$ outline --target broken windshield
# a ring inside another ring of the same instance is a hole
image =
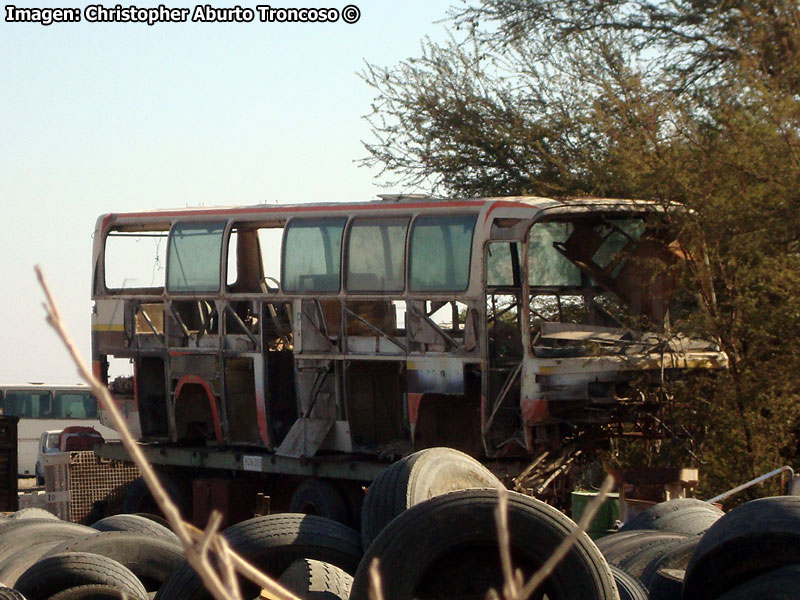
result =
[[[527,276],[531,294],[530,301],[531,326],[538,332],[542,322],[560,322],[605,327],[663,326],[668,313],[669,302],[677,282],[675,266],[681,263],[682,254],[674,232],[669,228],[663,215],[623,216],[584,215],[572,219],[534,223],[529,232]]]

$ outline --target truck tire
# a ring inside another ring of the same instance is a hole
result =
[[[70,552],[84,552],[103,556],[114,560],[131,570],[142,583],[148,592],[157,591],[161,586],[184,562],[184,550],[179,542],[164,538],[153,537],[148,534],[139,533],[117,532],[112,531],[97,534],[61,543],[50,551],[48,555],[60,554]]]
[[[650,589],[656,573],[663,570],[676,570],[685,571],[692,556],[700,540],[700,536],[691,536],[675,543],[671,543],[669,549],[660,556],[652,560],[645,568],[639,577],[639,579],[646,588]]]
[[[800,565],[791,565],[765,573],[732,589],[715,600],[751,600],[755,598],[766,600],[800,600]]]
[[[289,506],[289,512],[315,515],[330,519],[348,525],[350,520],[347,501],[340,489],[331,481],[318,478],[312,478],[304,481],[299,485],[292,495]]]
[[[130,514],[119,514],[106,517],[92,524],[91,527],[96,530],[102,532],[109,532],[113,531],[145,534],[175,541],[178,541],[177,535],[169,529],[155,521],[140,515]]]
[[[412,507],[393,520],[375,539],[366,552],[354,577],[351,600],[368,600],[369,594],[370,566],[375,558],[384,566],[380,571],[385,600],[398,600],[452,598],[483,599],[490,588],[501,589],[503,578],[499,557],[494,513],[497,503],[496,490],[461,490],[437,497]],[[508,500],[508,525],[515,568],[520,568],[525,578],[530,577],[547,559],[576,526],[574,522],[552,507],[521,494],[510,492]],[[619,598],[610,568],[589,536],[583,532],[564,558],[555,568],[538,593],[546,593],[548,600],[615,600]]]
[[[683,581],[685,574],[685,570],[675,569],[663,569],[656,572],[651,579],[651,583],[649,589],[649,600],[682,600]]]
[[[620,600],[648,600],[648,591],[639,580],[618,567],[610,565],[611,572],[613,576],[619,596]]]
[[[277,577],[287,569],[291,563],[300,558],[310,558],[330,563],[349,573],[355,572],[362,554],[359,536],[357,532],[337,522],[317,516],[297,514],[280,514],[258,517],[230,526],[223,533],[232,549],[270,576]],[[198,576],[188,564],[184,563],[163,585],[156,596],[157,600],[198,600],[210,598]],[[253,597],[259,593],[254,586],[241,580],[244,597]]]
[[[311,559],[304,558],[295,560],[278,579],[278,582],[304,600],[348,600],[353,580],[352,576],[336,566],[324,562]]]
[[[782,496],[754,500],[738,507],[719,519],[702,537],[687,568],[684,583],[684,597],[696,600],[711,600],[742,584],[763,574],[793,564],[800,564],[800,496]]]
[[[362,507],[361,522],[362,544],[365,550],[384,527],[402,512],[433,497],[457,490],[480,488],[496,488],[502,486],[500,480],[478,461],[466,454],[451,448],[429,448],[414,453],[392,464],[370,484]]]
[[[90,528],[73,523],[61,521],[25,519],[15,522],[18,526],[9,530],[4,528],[0,534],[0,562],[16,554],[20,548],[50,542],[60,542],[97,533]]]
[[[147,593],[141,583],[130,570],[111,559],[90,553],[65,553],[44,558],[32,566],[20,576],[15,587],[29,600],[47,600],[57,593],[79,586],[95,584],[106,585],[126,593],[131,600],[148,600]]]
[[[0,581],[9,586],[13,586],[21,574],[46,554],[53,548],[61,543],[60,541],[52,541],[31,545],[20,549],[14,554],[0,562]]]
[[[15,512],[9,517],[12,519],[39,519],[60,520],[60,518],[52,513],[44,509],[36,507],[30,507],[28,508],[22,509]]]
[[[692,498],[679,498],[657,504],[641,512],[625,523],[618,531],[622,532],[636,530],[653,530],[694,535],[700,535],[715,523],[724,513],[716,507],[706,502]]]
[[[139,477],[131,482],[125,494],[122,509],[123,513],[151,513],[157,515],[162,514],[143,478]],[[190,486],[179,476],[159,472],[158,477],[171,499],[178,507],[184,518],[191,517],[192,507],[191,500],[192,496]]]
[[[597,545],[609,563],[624,570],[635,577],[640,578],[650,563],[660,559],[688,537],[686,535],[659,531],[638,530],[627,532],[617,533],[604,537],[597,541]]]
[[[48,600],[120,600],[124,598],[123,593],[113,587],[102,585],[84,585],[71,588],[53,596]]]

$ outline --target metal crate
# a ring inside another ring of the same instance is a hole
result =
[[[95,502],[103,501],[107,504],[104,513],[111,514],[119,511],[125,494],[130,483],[139,476],[139,469],[132,463],[123,461],[103,459],[96,456],[93,451],[74,451],[44,455],[45,487],[47,494],[47,509],[62,519],[78,523],[86,522]]]

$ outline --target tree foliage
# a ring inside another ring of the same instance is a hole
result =
[[[800,451],[800,91],[800,9],[796,0],[727,1],[689,0],[637,1],[613,0],[474,0],[450,10],[451,38],[445,45],[423,42],[420,56],[389,67],[368,65],[363,75],[376,94],[369,120],[373,131],[364,162],[394,176],[397,183],[455,196],[529,194],[553,196],[598,195],[647,198],[682,203],[695,211],[694,228],[707,249],[716,294],[708,299],[704,333],[717,338],[731,359],[728,372],[685,392],[694,398],[684,420],[707,464],[704,468],[708,489],[719,490],[785,462],[797,464]],[[673,460],[692,460],[679,452]]]

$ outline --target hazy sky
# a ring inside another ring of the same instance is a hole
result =
[[[104,24],[83,22],[43,25],[0,22],[0,204],[5,225],[0,263],[2,332],[0,381],[77,382],[75,371],[59,341],[44,322],[41,293],[34,276],[33,264],[42,264],[80,349],[89,358],[91,237],[96,218],[100,213],[198,205],[242,205],[271,202],[368,200],[387,189],[377,187],[374,173],[354,163],[365,154],[360,141],[369,138],[368,124],[360,117],[369,112],[374,93],[357,75],[365,61],[387,66],[418,53],[422,37],[442,40],[446,35],[440,22],[451,2],[423,0],[360,0],[361,19],[355,24],[219,23]],[[322,3],[272,3],[272,7],[345,7],[348,1]],[[83,9],[89,4],[69,1],[54,3],[15,2],[18,7],[62,6]],[[165,0],[166,7],[195,7],[193,3]],[[211,6],[231,6],[218,1]]]

